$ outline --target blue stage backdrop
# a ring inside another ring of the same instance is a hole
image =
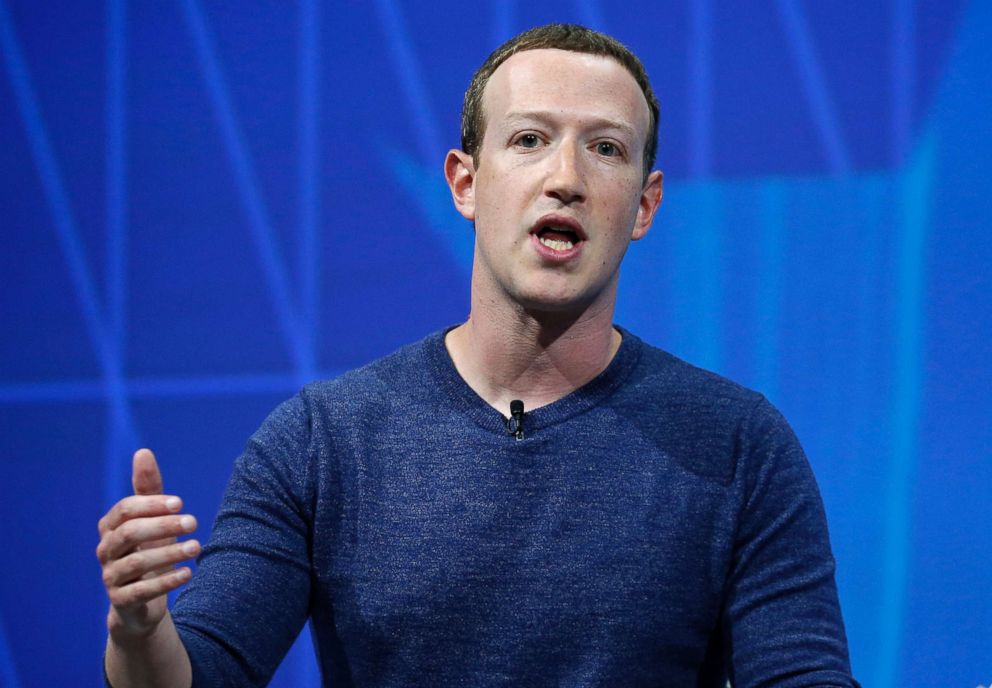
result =
[[[129,489],[129,455],[139,445],[157,449],[168,489],[182,495],[208,531],[233,460],[268,411],[311,378],[333,376],[466,317],[472,232],[451,206],[441,173],[442,155],[458,143],[460,101],[470,76],[493,47],[519,30],[550,21],[576,21],[615,34],[643,57],[662,101],[659,165],[667,174],[666,196],[653,231],[627,254],[617,320],[647,340],[764,392],[791,418],[818,475],[828,510],[855,673],[869,688],[974,686],[992,681],[992,456],[989,186],[992,177],[992,2],[941,0],[719,2],[715,0],[436,3],[208,0],[68,2],[0,0],[0,322],[0,519],[6,524],[0,597],[0,683],[4,686],[99,686],[106,605],[95,554],[97,518]],[[275,686],[317,686],[306,632],[274,679]]]

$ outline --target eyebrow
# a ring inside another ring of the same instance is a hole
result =
[[[544,110],[521,110],[507,112],[503,122],[510,123],[523,120],[537,121],[552,125],[557,123],[558,117],[555,112]],[[583,116],[583,119],[591,120],[593,129],[615,129],[620,131],[632,138],[636,138],[636,132],[630,125],[616,120],[598,116]]]

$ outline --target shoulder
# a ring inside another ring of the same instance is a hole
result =
[[[794,443],[794,437],[785,419],[763,395],[723,376],[693,365],[663,350],[636,339],[640,352],[639,359],[616,399],[622,414],[655,440],[669,455],[677,458],[691,470],[724,481],[730,481],[747,454],[760,451],[771,435],[778,435],[780,440]]]
[[[298,396],[299,402],[312,422],[325,426],[336,426],[342,423],[353,423],[359,420],[381,418],[397,407],[416,407],[430,392],[435,368],[439,365],[438,352],[443,352],[443,331],[438,331],[417,342],[411,343],[383,357],[331,379],[314,382],[306,385]]]
[[[435,332],[422,340],[407,345],[388,355],[346,372],[335,378],[313,382],[304,387],[302,395],[307,402],[320,404],[349,402],[356,403],[365,403],[385,400],[399,394],[418,391],[434,365],[434,349],[441,345],[442,332]]]
[[[688,363],[674,355],[625,333],[633,338],[639,350],[639,359],[624,386],[627,403],[640,404],[646,412],[661,410],[675,417],[687,416],[696,422],[707,419],[717,422],[739,423],[754,413],[762,414],[775,411],[763,395],[723,376]]]
[[[397,409],[417,408],[417,395],[427,394],[432,346],[442,346],[443,333],[439,332],[335,378],[308,383],[297,394],[278,405],[249,439],[245,451],[237,462],[238,470],[251,474],[261,471],[280,474],[286,482],[304,486],[312,481],[313,465],[319,455],[333,455],[332,449],[350,446],[380,423],[388,423]]]

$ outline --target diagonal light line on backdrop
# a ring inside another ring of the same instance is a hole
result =
[[[829,93],[825,77],[819,61],[817,57],[807,22],[798,0],[777,0],[779,13],[784,24],[789,42],[800,73],[801,79],[828,162],[834,173],[848,173],[851,169],[851,159],[848,147],[845,143],[835,108]]]
[[[126,81],[127,71],[126,24],[127,18],[125,0],[107,0],[106,91],[105,116],[106,135],[105,162],[107,179],[106,188],[107,266],[106,274],[109,335],[117,342],[117,351],[122,360],[125,356],[124,334],[126,330],[125,318],[127,293],[126,270],[127,242],[127,182],[125,170],[126,150]]]
[[[2,618],[0,618],[0,685],[10,688],[21,688],[22,684],[19,678],[18,674]]]
[[[0,404],[50,403],[55,402],[68,402],[98,400],[104,399],[106,395],[106,384],[100,380],[60,380],[51,382],[10,383],[0,386]]]
[[[231,375],[180,377],[137,377],[124,380],[128,399],[157,399],[187,396],[223,396],[244,394],[293,392],[299,388],[297,376],[292,373],[246,373]],[[62,380],[49,382],[11,383],[0,386],[0,405],[7,404],[16,405],[25,404],[94,401],[105,399],[107,393],[106,386],[101,380]],[[315,371],[322,377],[333,377],[344,371]]]
[[[54,152],[40,112],[27,67],[6,3],[0,0],[0,47],[6,57],[4,61],[22,122],[62,250],[79,304],[87,331],[103,374],[112,413],[119,427],[124,428],[129,441],[134,442],[137,436],[132,415],[123,393],[118,352],[103,320],[98,294],[86,260],[85,253]]]
[[[96,288],[87,265],[84,250],[48,135],[45,129],[21,49],[4,0],[0,0],[0,44],[6,57],[5,64],[28,141],[64,255],[69,265],[70,277],[79,299],[85,324],[91,340],[103,364],[114,358],[106,340]]]
[[[302,0],[299,18],[299,50],[298,54],[299,88],[298,146],[299,150],[299,264],[301,268],[301,311],[307,355],[300,371],[302,382],[309,382],[315,372],[319,311],[321,247],[319,229],[321,202],[319,193],[320,167],[320,134],[319,130],[320,108],[320,34],[321,16],[319,0]]]
[[[915,73],[915,14],[912,0],[893,0],[893,30],[890,49],[893,92],[892,99],[892,159],[895,166],[902,166],[909,151],[912,127],[913,105],[913,89]]]
[[[500,45],[510,38],[512,34],[514,24],[515,4],[514,0],[492,0],[490,5],[492,26],[491,41],[492,45]]]
[[[919,430],[924,382],[928,231],[932,220],[933,191],[937,152],[936,136],[928,134],[901,175],[900,228],[894,294],[896,327],[892,357],[894,382],[891,398],[891,430],[893,442],[884,496],[883,579],[886,583],[881,599],[881,623],[879,647],[877,651],[875,684],[881,688],[895,688],[900,682],[900,662],[904,636],[911,549],[913,488],[919,455]]]
[[[424,164],[430,166],[439,165],[444,149],[437,125],[438,120],[431,107],[426,85],[404,20],[396,0],[376,0],[376,6],[391,61],[414,121],[413,129],[417,132],[421,159]]]
[[[760,210],[760,229],[758,249],[758,285],[756,291],[754,318],[755,324],[755,387],[774,403],[779,401],[779,384],[778,365],[781,358],[781,344],[783,296],[786,292],[783,271],[786,250],[788,187],[780,178],[770,178],[759,185],[758,199]]]
[[[691,177],[705,177],[710,175],[712,170],[712,115],[713,111],[712,94],[712,69],[711,54],[713,25],[711,0],[690,0],[688,81],[690,118],[689,117],[689,164]]]
[[[289,348],[289,352],[297,370],[305,370],[309,358],[303,324],[296,311],[286,269],[276,242],[268,211],[263,200],[250,155],[222,71],[219,59],[208,29],[206,19],[197,0],[185,0],[182,4],[184,16],[193,39],[196,54],[225,148],[234,172],[235,183],[246,213],[249,226],[273,303],[280,329]]]
[[[599,3],[595,0],[576,0],[576,4],[580,21],[587,27],[598,31],[605,32],[606,28],[603,14]]]
[[[201,376],[184,378],[180,377],[142,377],[129,379],[129,388],[134,398],[153,398],[233,396],[247,394],[279,394],[296,392],[300,386],[295,374],[244,373],[233,375]],[[315,371],[323,375],[333,376],[322,371]]]
[[[682,338],[695,363],[710,370],[721,371],[725,358],[725,305],[727,301],[726,270],[724,263],[727,221],[728,185],[712,180],[705,180],[694,183],[686,189],[692,196],[689,215],[692,231],[684,232],[677,241],[673,261],[676,266],[675,294],[682,305],[674,320],[683,325]]]
[[[106,131],[105,144],[106,188],[106,285],[107,337],[114,342],[118,370],[123,372],[126,355],[125,335],[126,329],[127,181],[125,171],[126,149],[126,72],[127,68],[126,25],[127,18],[125,0],[106,0],[106,79],[105,102]],[[119,413],[113,411],[127,403],[125,385],[116,385],[114,391],[115,397],[109,407],[103,466],[103,504],[111,504],[127,492],[127,455],[137,447],[128,446],[128,432]]]

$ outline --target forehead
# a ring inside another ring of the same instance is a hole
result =
[[[503,62],[490,77],[483,95],[483,103],[487,125],[497,124],[509,115],[530,112],[552,112],[564,117],[614,120],[625,123],[645,137],[649,126],[650,114],[646,100],[634,77],[612,57],[554,49],[536,49],[516,53]]]

